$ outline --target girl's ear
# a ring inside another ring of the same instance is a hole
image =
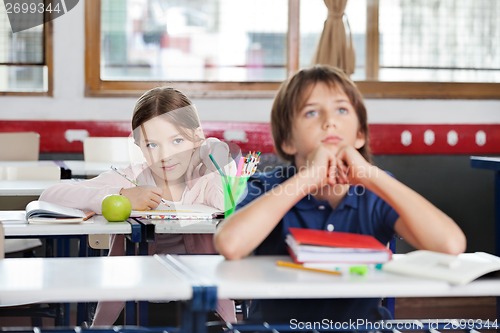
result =
[[[354,146],[356,149],[360,149],[361,148],[365,145],[366,141],[366,135],[364,132],[360,131],[358,131]]]
[[[199,147],[202,143],[205,138],[203,131],[201,127],[198,127],[198,128],[194,130],[195,146],[195,147]]]

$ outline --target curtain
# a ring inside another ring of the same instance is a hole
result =
[[[355,68],[355,56],[354,49],[352,45],[352,39],[347,19],[344,13],[348,0],[324,0],[326,6],[328,10],[328,16],[324,24],[324,28],[314,57],[313,62],[317,64],[326,64],[335,66],[341,68],[349,75],[353,73]],[[344,17],[347,27],[348,39],[346,32],[346,27],[344,24]]]

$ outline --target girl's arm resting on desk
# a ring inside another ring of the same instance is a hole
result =
[[[70,183],[63,183],[55,185],[45,190],[40,197],[40,200],[56,203],[68,207],[94,211],[101,215],[101,203],[105,196],[112,194],[121,194],[127,197],[131,202],[133,210],[144,210],[156,208],[160,202],[162,197],[162,190],[154,186],[136,186],[115,172],[108,171],[92,179]]]
[[[120,175],[113,175],[110,171],[110,175],[103,174],[95,178],[83,181],[72,183],[63,183],[52,186],[45,190],[40,196],[39,200],[51,202],[68,207],[94,211],[99,214],[101,213],[101,204],[102,200],[106,195],[113,194],[118,194],[123,187],[130,186],[127,182],[121,179]],[[113,178],[111,180],[107,178]],[[113,184],[112,186],[108,184]]]

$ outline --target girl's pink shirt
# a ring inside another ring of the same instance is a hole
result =
[[[68,207],[94,211],[99,214],[101,213],[101,203],[104,197],[111,194],[118,194],[122,188],[130,188],[136,186],[115,172],[110,170],[92,179],[70,183],[63,183],[55,185],[45,190],[40,196],[40,200],[56,203]],[[197,173],[200,168],[194,170],[193,180],[184,195],[183,204],[204,204],[224,211],[224,198],[222,184],[219,174],[215,173],[210,173],[202,176]],[[216,254],[211,234],[183,234],[183,241],[187,254]],[[125,302],[99,302],[94,317],[93,326],[110,326],[115,322],[124,306]],[[150,170],[145,163],[130,166],[120,171],[128,177],[135,180],[142,185],[156,186]],[[219,300],[217,311],[225,322],[236,322],[234,302],[230,300]],[[123,235],[113,235],[111,238],[109,255],[114,256],[125,255],[125,241]],[[174,253],[167,246],[162,246],[162,241],[154,245],[155,253]],[[229,165],[226,169],[228,175],[232,175],[235,169],[235,165]]]

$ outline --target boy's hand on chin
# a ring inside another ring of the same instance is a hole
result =
[[[333,152],[322,145],[321,145],[308,155],[304,167],[303,165],[304,170],[300,170],[302,175],[308,177],[312,186],[311,191],[321,188],[328,185],[332,185],[336,184],[335,174],[336,174],[337,163],[336,162],[337,158]]]
[[[368,162],[364,158],[359,152],[358,150],[351,146],[346,145],[339,148],[336,157],[337,172],[336,177],[338,183],[343,184],[354,184],[352,185],[362,184],[363,180],[371,176],[373,165]]]

